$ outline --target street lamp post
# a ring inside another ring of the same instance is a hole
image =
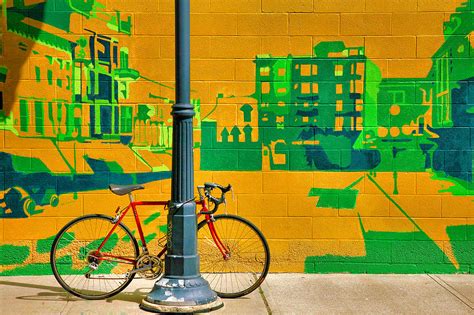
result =
[[[164,277],[157,281],[152,290],[143,300],[140,307],[145,310],[153,312],[170,313],[187,313],[209,311],[222,307],[223,303],[211,289],[207,281],[201,277],[199,269],[199,257],[197,253],[197,234],[196,205],[194,201],[188,202],[194,195],[193,135],[193,123],[194,109],[190,102],[190,0],[175,0],[176,52],[176,103],[172,106],[173,124],[172,186],[171,203],[168,218],[168,241],[167,254],[165,260],[165,272]]]

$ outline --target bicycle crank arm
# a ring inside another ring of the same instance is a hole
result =
[[[129,274],[133,274],[139,272],[150,270],[152,269],[152,265],[149,265],[139,268],[134,269],[129,272]]]
[[[123,280],[129,278],[125,276],[121,277],[113,277],[97,276],[89,276],[91,275],[85,277],[88,279],[103,280]]]

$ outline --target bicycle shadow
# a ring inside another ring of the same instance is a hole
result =
[[[12,286],[36,289],[45,290],[49,292],[39,292],[35,295],[16,296],[16,299],[24,300],[39,301],[52,301],[79,302],[84,300],[73,295],[67,292],[63,289],[59,287],[44,285],[28,283],[17,282],[11,281],[0,281],[0,286]],[[150,288],[138,288],[131,292],[122,292],[110,298],[103,300],[109,303],[113,302],[115,300],[134,303],[138,303],[139,304],[150,290]]]

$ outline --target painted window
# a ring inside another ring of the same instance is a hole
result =
[[[355,92],[359,94],[362,94],[364,89],[364,82],[361,80],[356,80],[355,83]]]
[[[268,82],[262,82],[261,89],[262,94],[268,94],[270,91],[270,83]]]
[[[53,74],[52,70],[49,69],[47,72],[47,75],[48,83],[50,86],[53,85]]]
[[[129,53],[127,48],[121,48],[120,53],[120,62],[121,68],[123,68],[127,69],[129,67],[128,56],[129,58]]]
[[[301,76],[310,76],[311,74],[311,65],[307,64],[305,64],[301,65],[301,67],[300,72]]]
[[[301,93],[303,94],[307,94],[311,93],[310,87],[311,89],[310,83],[306,82],[303,83],[301,83]]]
[[[41,71],[40,67],[36,66],[35,67],[35,71],[36,81],[39,82],[41,81]]]
[[[124,133],[131,133],[132,131],[132,110],[133,110],[131,106],[122,106],[120,116],[121,120],[120,131]]]
[[[335,76],[343,76],[343,65],[339,65],[339,64],[335,66]]]
[[[280,88],[278,88],[277,93],[280,94],[285,94],[287,91],[288,90],[284,87]]]
[[[342,131],[344,122],[344,117],[336,117],[335,120],[335,131]]]
[[[44,117],[43,102],[39,101],[35,101],[34,103],[35,111],[35,129],[38,134],[44,134]]]
[[[267,67],[260,67],[260,76],[269,76],[270,74],[270,67],[266,66]]]
[[[80,64],[76,64],[74,67],[73,76],[74,74],[74,93],[77,95],[81,95],[82,85],[82,74]]]
[[[362,131],[363,129],[363,122],[362,124],[363,120],[362,117],[357,117],[356,120],[356,130],[358,131]]]
[[[27,132],[28,130],[29,114],[28,105],[28,101],[26,100],[20,100],[20,130],[24,132]]]
[[[106,39],[98,38],[97,41],[97,48],[98,58],[101,62],[110,63],[111,63],[111,48],[110,41]]]

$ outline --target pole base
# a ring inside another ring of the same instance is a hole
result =
[[[156,282],[152,290],[141,302],[140,308],[146,311],[157,313],[195,313],[212,311],[223,307],[223,303],[216,293],[211,290],[207,281],[200,277],[189,279],[177,279],[165,277]]]

